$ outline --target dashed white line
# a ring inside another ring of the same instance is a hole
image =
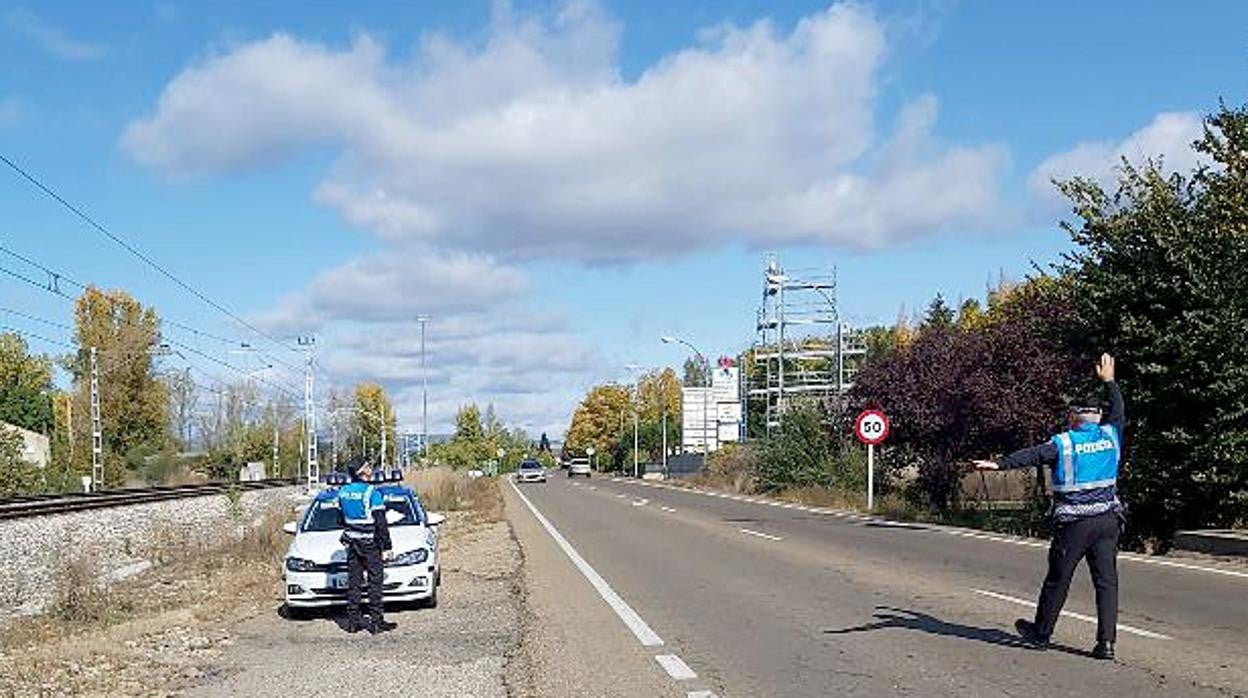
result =
[[[639,506],[644,506],[649,503],[649,499],[641,499],[633,500],[632,505],[636,507]]]
[[[669,507],[665,506],[661,506],[661,510],[668,513],[675,513],[676,509]]]
[[[627,498],[628,495],[623,493],[620,493],[615,496],[618,498]]]
[[[741,533],[773,541],[780,541],[784,539],[781,537],[772,535],[744,528],[739,529]]]
[[[697,691],[692,691],[687,693],[687,698],[719,698],[714,692],[707,690],[699,690]]]
[[[1248,579],[1248,571],[1244,571],[1199,565],[1121,552],[1118,559],[1141,564]],[[1001,536],[969,530],[931,524],[926,524],[929,529],[955,536],[1034,548],[1047,548],[1050,544],[1045,541]],[[847,518],[861,521],[886,520],[852,513],[847,511],[809,507],[794,503],[787,503],[781,506],[797,511],[826,514],[840,518]],[[711,497],[732,498],[728,494],[691,488],[673,486],[646,482],[636,484]],[[753,503],[762,503],[769,500],[756,499]],[[628,482],[617,478],[613,481]]]
[[[547,532],[628,628],[643,646],[655,646],[664,644],[662,640],[634,610],[619,596],[601,576],[571,545],[519,489],[514,482],[509,481],[513,489]]]
[[[678,681],[694,679],[698,676],[679,656],[671,654],[658,655],[654,658],[660,664],[670,677]]]
[[[591,485],[587,487],[592,491],[596,491],[598,487]]]
[[[1034,609],[1036,603],[991,591],[976,589],[970,589],[974,593],[1007,602]],[[1117,628],[1125,632],[1152,639],[1163,640],[1174,639],[1166,635],[1138,628],[1118,622]],[[1096,625],[1097,619],[1089,616],[1069,611],[1063,610],[1060,615]]]

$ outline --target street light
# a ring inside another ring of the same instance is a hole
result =
[[[708,404],[711,397],[710,377],[708,374],[706,390],[703,396],[703,410],[702,435],[704,456],[710,453],[709,440],[706,434],[708,420]],[[660,341],[665,344],[681,344],[693,351],[709,372],[710,364],[702,353],[696,347],[686,340],[673,336],[668,335],[660,337]],[[718,424],[715,429],[718,431]],[[718,440],[718,433],[715,438]]]
[[[634,440],[633,447],[634,473],[635,478],[639,476],[639,421],[638,410],[639,392],[638,375],[643,368],[636,364],[629,364],[624,367],[631,372],[633,376],[633,398],[632,403]]]
[[[421,453],[422,461],[427,454],[428,442],[428,404],[427,400],[428,392],[425,340],[426,326],[430,319],[429,315],[418,315],[417,320],[420,325],[420,361],[422,385],[422,424]]]

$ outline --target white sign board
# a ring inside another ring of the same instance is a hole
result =
[[[716,405],[713,401],[712,390],[704,387],[684,387],[682,391],[682,447],[685,452],[705,452],[714,450],[717,445],[716,433],[717,417]]]

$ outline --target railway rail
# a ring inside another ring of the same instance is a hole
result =
[[[85,493],[32,495],[0,500],[0,520],[13,519],[133,505],[187,498],[225,494],[233,488],[244,491],[294,486],[302,482],[296,479],[282,478],[247,482],[217,482],[200,484],[119,489]]]

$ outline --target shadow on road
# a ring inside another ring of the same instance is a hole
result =
[[[860,625],[841,629],[825,629],[823,634],[834,635],[842,635],[895,628],[910,630],[931,634],[962,638],[1000,646],[1024,649],[1033,649],[1030,645],[1017,636],[998,629],[985,628],[946,621],[926,613],[912,610],[885,606],[875,606],[874,621]],[[1092,655],[1086,651],[1054,644],[1049,649],[1074,655],[1088,657]]]

